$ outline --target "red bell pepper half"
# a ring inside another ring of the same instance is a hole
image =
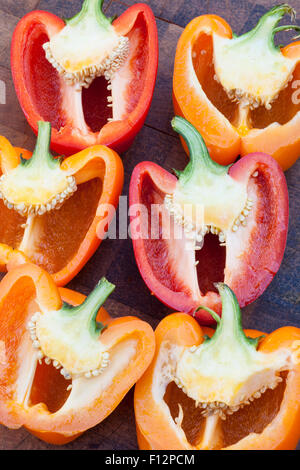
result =
[[[106,18],[102,11],[103,0],[85,0],[81,11],[71,19],[64,21],[51,13],[40,11],[32,11],[21,19],[14,32],[11,53],[12,73],[16,91],[20,104],[31,127],[37,133],[37,123],[42,120],[51,122],[53,128],[52,139],[52,148],[61,154],[68,155],[95,144],[102,144],[110,147],[119,152],[127,150],[143,124],[149,109],[155,84],[158,61],[158,44],[156,23],[151,9],[143,3],[138,3],[130,7],[118,19]]]
[[[221,166],[211,159],[201,136],[195,128],[183,118],[177,117],[172,120],[173,129],[183,137],[188,145],[190,161],[183,172],[176,172],[176,177],[154,163],[145,161],[137,165],[133,172],[130,187],[131,230],[136,261],[142,277],[152,293],[168,306],[181,312],[194,313],[199,305],[221,312],[220,298],[214,283],[223,281],[234,291],[242,307],[255,300],[267,287],[280,267],[285,248],[288,225],[288,195],[285,177],[277,162],[271,156],[261,153],[249,154],[231,166]],[[195,315],[203,324],[212,323],[211,315],[201,308]]]

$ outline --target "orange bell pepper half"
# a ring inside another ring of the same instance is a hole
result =
[[[30,152],[15,148],[4,137],[0,137],[0,220],[5,221],[0,228],[0,242],[23,253],[25,257],[48,271],[59,286],[63,286],[77,274],[97,249],[105,235],[105,230],[100,230],[100,226],[109,224],[113,216],[113,211],[106,209],[117,207],[122,189],[124,172],[121,159],[113,150],[101,145],[91,147],[61,161],[61,158],[54,158],[49,151],[51,132],[50,123],[40,122],[36,147],[32,156]]]
[[[67,289],[58,289],[50,275],[36,265],[28,263],[14,268],[8,272],[0,284],[0,422],[10,428],[19,428],[23,426],[39,438],[49,443],[64,444],[74,439],[88,429],[103,421],[117,406],[150,364],[155,350],[154,333],[150,325],[134,317],[111,318],[101,306],[114,288],[106,279],[102,279],[91,294],[87,297]]]
[[[290,6],[283,4],[274,7],[261,18],[255,28],[239,37],[234,34],[225,20],[215,15],[205,15],[195,18],[187,25],[178,42],[174,67],[173,86],[173,94],[175,113],[185,118],[195,126],[202,135],[213,159],[220,164],[226,165],[234,162],[239,155],[243,156],[255,152],[264,152],[274,157],[285,171],[294,164],[300,153],[300,101],[299,97],[300,75],[300,42],[295,42],[284,47],[275,46],[274,37],[277,32],[292,29],[299,31],[299,26],[295,25],[276,26],[286,12],[294,16],[295,12]]]
[[[164,318],[156,329],[156,353],[151,366],[137,384],[135,390],[135,410],[139,447],[146,450],[198,450],[210,449],[255,450],[295,449],[300,438],[300,329],[295,327],[284,327],[262,337],[261,331],[242,329],[240,309],[234,294],[225,284],[218,283],[217,286],[222,299],[222,319],[211,310],[207,309],[218,323],[215,331],[207,327],[201,328],[194,318],[185,313],[174,313]]]

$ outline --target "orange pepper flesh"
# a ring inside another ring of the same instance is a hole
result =
[[[91,427],[99,423],[113,411],[151,362],[155,348],[152,328],[146,323],[134,317],[111,318],[104,308],[99,309],[97,320],[108,327],[101,333],[101,342],[105,345],[115,347],[121,346],[122,342],[133,339],[136,341],[136,352],[128,364],[97,397],[92,399],[86,406],[72,406],[62,413],[57,412],[70,396],[66,388],[69,383],[52,365],[38,364],[30,389],[26,394],[28,400],[26,405],[18,397],[17,392],[22,362],[26,363],[26,358],[32,345],[24,340],[27,322],[37,309],[36,300],[48,310],[60,309],[63,301],[75,306],[83,302],[85,296],[67,289],[58,289],[50,275],[36,265],[25,263],[9,271],[0,284],[0,338],[1,354],[5,353],[5,359],[0,366],[0,422],[10,428],[18,428],[22,426],[41,439],[54,444],[64,444],[74,439]],[[87,381],[87,393],[89,385]]]
[[[110,222],[113,214],[108,215],[104,209],[108,203],[111,207],[117,207],[123,184],[124,173],[122,161],[114,151],[104,146],[98,145],[82,151],[65,160],[60,167],[76,177],[77,191],[57,210],[53,210],[38,217],[39,221],[34,247],[30,254],[25,253],[31,260],[52,274],[57,285],[62,286],[66,284],[78,273],[100,245],[102,239],[98,228],[105,221]],[[5,244],[14,249],[18,249],[23,238],[26,218],[15,211],[6,207],[1,198],[0,203],[0,220],[5,220],[6,224],[0,224],[0,243]],[[31,152],[13,147],[4,137],[0,137],[0,174],[19,165],[20,155],[24,158],[30,158]]]

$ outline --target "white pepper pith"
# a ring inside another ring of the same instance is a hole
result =
[[[101,334],[106,327],[97,321],[97,314],[99,309],[115,287],[103,277],[95,288],[82,304],[75,307],[65,304],[57,311],[36,312],[29,321],[27,327],[32,343],[40,363],[44,360],[47,365],[51,364],[63,375],[66,380],[72,380],[79,377],[91,379],[100,375],[106,370],[110,362],[110,354],[108,349],[101,341]]]

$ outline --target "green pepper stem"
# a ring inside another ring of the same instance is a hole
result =
[[[92,335],[96,335],[98,336],[105,327],[102,323],[97,322],[96,318],[99,310],[112,292],[115,290],[115,286],[103,277],[98,283],[92,292],[88,296],[82,304],[76,307],[70,307],[69,305],[65,305],[62,310],[64,310],[73,315],[73,314],[77,315],[81,317],[84,323],[86,323]]]
[[[221,331],[223,329],[226,323],[226,326],[230,325],[232,329],[232,333],[234,334],[238,331],[239,333],[243,333],[241,315],[241,311],[236,297],[234,293],[226,284],[220,283],[216,283],[216,286],[219,292],[221,298],[222,304],[222,315],[219,327]]]
[[[190,161],[183,172],[175,172],[183,184],[187,181],[196,173],[202,172],[205,173],[212,173],[218,175],[227,174],[229,166],[222,166],[212,160],[210,156],[204,141],[201,135],[192,124],[182,117],[176,116],[171,122],[172,128],[184,138],[189,150]]]
[[[195,311],[193,315],[194,316],[200,310],[204,310],[208,312],[213,318],[216,322],[216,323],[220,323],[220,318],[218,314],[216,312],[209,308],[204,306],[199,306]]]
[[[277,32],[292,29],[298,30],[299,27],[295,25],[295,27],[290,25],[286,26],[276,27],[279,22],[286,14],[290,14],[292,19],[296,18],[295,17],[295,12],[293,8],[287,4],[283,4],[275,6],[262,16],[255,27],[253,29],[237,38],[237,44],[241,44],[245,41],[254,40],[258,38],[264,40],[268,43],[271,48],[275,47],[274,41],[274,37]]]
[[[22,164],[28,167],[39,165],[45,165],[49,167],[53,167],[60,163],[59,160],[54,158],[50,151],[51,133],[51,125],[49,122],[39,121],[38,124],[38,134],[35,148],[33,154],[31,158],[27,160],[22,160]]]
[[[274,28],[273,33],[273,35],[281,31],[287,31],[294,30],[298,32],[300,31],[300,27],[297,25],[284,25]],[[296,36],[295,35],[293,39],[298,39],[299,37],[299,35]]]
[[[222,315],[220,321],[218,321],[215,333],[212,338],[214,342],[221,339],[222,337],[236,339],[247,347],[252,346],[256,349],[260,338],[248,338],[245,334],[242,325],[242,317],[240,308],[235,294],[225,283],[216,283],[215,285],[219,292],[222,304]]]
[[[73,17],[69,19],[65,19],[65,22],[69,25],[76,25],[85,20],[91,17],[96,18],[100,26],[104,29],[108,29],[111,25],[112,18],[107,18],[104,14],[102,10],[103,0],[84,0],[81,11]]]

